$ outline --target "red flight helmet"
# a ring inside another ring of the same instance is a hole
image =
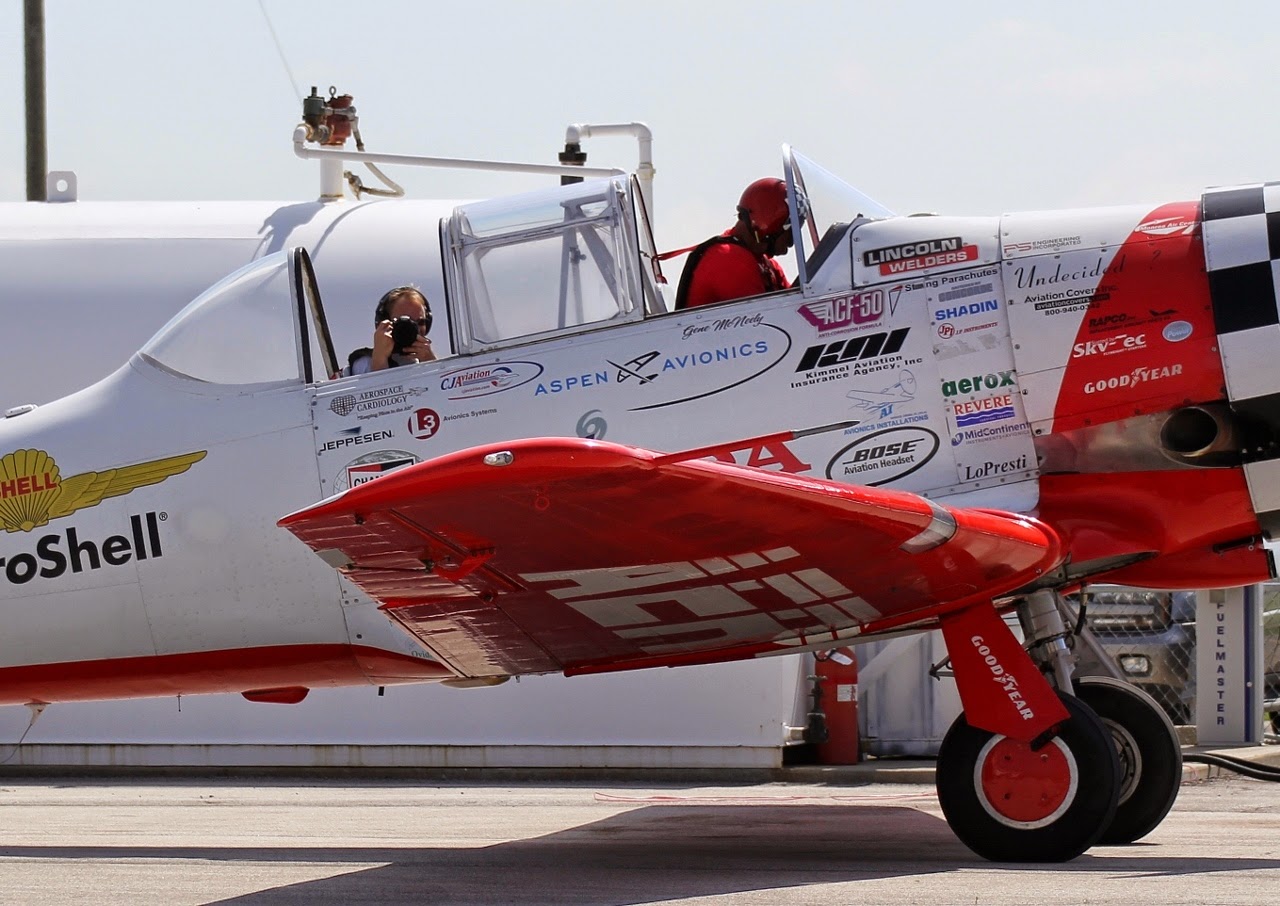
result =
[[[783,180],[776,178],[762,178],[752,183],[744,190],[738,205],[739,216],[747,221],[750,227],[761,237],[769,237],[779,234],[790,218],[787,197],[786,186]]]

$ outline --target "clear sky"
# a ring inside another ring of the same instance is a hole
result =
[[[780,145],[787,141],[896,211],[964,214],[1194,198],[1204,186],[1280,177],[1280,78],[1276,76],[1280,4],[1220,2],[917,3],[724,0],[646,0],[637,3],[489,0],[461,2],[262,0],[300,88],[335,86],[354,95],[369,150],[553,162],[568,123],[642,120],[654,130],[656,216],[660,246],[689,244],[730,223],[740,188],[760,175],[780,175]],[[82,199],[308,199],[317,193],[316,165],[293,158],[289,137],[299,117],[299,101],[257,0],[46,0],[50,168],[77,171]],[[21,2],[0,5],[0,111],[6,124],[0,150],[0,201],[25,197]],[[394,170],[414,197],[479,197],[537,186],[531,179]],[[587,145],[591,164],[633,166],[636,148],[628,139],[596,139]]]

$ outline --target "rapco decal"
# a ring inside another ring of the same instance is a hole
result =
[[[340,432],[342,436],[336,439],[327,441],[319,448],[318,453],[323,453],[356,445],[361,445],[394,438],[394,432],[387,430],[381,430],[365,433],[361,427],[348,428]]]
[[[1147,325],[1165,323],[1178,314],[1178,309],[1147,309],[1146,314],[1130,312],[1116,312],[1104,314],[1092,315],[1088,318],[1087,325],[1090,333],[1098,333],[1121,327],[1131,329]],[[1185,324],[1188,329],[1187,337],[1190,335],[1190,324],[1184,321],[1175,323]],[[1166,323],[1166,330],[1175,325]]]
[[[940,447],[939,437],[931,430],[921,427],[899,427],[876,432],[863,437],[839,451],[828,464],[826,472],[828,478],[847,481],[868,486],[879,486],[902,478],[918,470],[930,461]]]
[[[1120,334],[1100,340],[1091,340],[1075,344],[1072,351],[1071,358],[1080,358],[1090,356],[1103,356],[1147,349],[1146,333],[1141,334]]]
[[[543,373],[543,365],[534,362],[515,361],[460,369],[444,373],[440,378],[440,388],[450,400],[465,399],[499,393],[533,381]]]
[[[369,453],[347,464],[340,472],[334,482],[335,492],[340,491],[366,483],[396,469],[417,463],[419,459],[410,452],[399,450],[386,450]]]
[[[97,472],[86,472],[63,479],[55,460],[42,450],[25,449],[12,452],[0,458],[0,523],[7,532],[29,532],[83,508],[95,506],[104,499],[127,494],[140,487],[156,484],[185,471],[206,456],[205,450]]]
[[[1103,393],[1119,389],[1133,387],[1141,384],[1163,380],[1172,377],[1180,376],[1183,372],[1183,367],[1180,363],[1168,366],[1160,367],[1140,367],[1127,374],[1084,383],[1082,390],[1086,394]]]
[[[817,328],[818,336],[834,332],[880,323],[887,310],[896,307],[897,296],[901,294],[902,286],[888,290],[876,288],[850,296],[822,300],[801,305],[798,310],[804,319]],[[892,305],[888,298],[889,294],[893,296]]]
[[[978,259],[978,247],[974,245],[965,245],[962,237],[948,237],[900,244],[869,250],[863,254],[863,263],[868,267],[878,266],[881,274],[885,276],[952,265]]]
[[[150,511],[142,515],[130,515],[130,535],[113,535],[99,541],[81,539],[76,527],[68,527],[64,532],[44,535],[36,542],[35,553],[25,552],[0,556],[0,572],[9,584],[22,585],[36,578],[51,579],[64,575],[68,570],[75,574],[126,564],[135,559],[139,561],[163,556],[158,523],[167,519],[167,513]]]

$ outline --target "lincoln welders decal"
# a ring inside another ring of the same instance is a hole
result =
[[[201,451],[100,471],[88,471],[63,479],[56,461],[45,450],[25,449],[12,452],[0,458],[0,523],[7,532],[29,532],[83,508],[96,506],[104,499],[127,494],[137,488],[158,483],[187,470],[206,456],[206,451]]]
[[[826,474],[828,478],[869,486],[879,486],[902,478],[920,469],[933,458],[940,446],[939,438],[933,431],[922,427],[900,427],[877,432],[861,438],[839,451],[828,464]]]

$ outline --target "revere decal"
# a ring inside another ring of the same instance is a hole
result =
[[[187,470],[206,456],[205,450],[97,472],[89,471],[63,479],[55,461],[45,450],[25,449],[11,452],[0,459],[0,523],[7,532],[29,532],[83,508],[95,506],[104,499],[127,494],[140,487],[156,484]]]
[[[451,400],[465,399],[499,393],[533,381],[543,373],[543,365],[534,362],[515,361],[448,371],[440,377],[440,389]]]
[[[949,237],[900,244],[869,250],[863,254],[863,264],[868,267],[878,266],[881,274],[887,276],[978,260],[978,249],[977,245],[965,245],[962,237]]]
[[[1001,394],[999,395],[952,403],[953,414],[957,428],[965,428],[1016,417],[1012,394]]]
[[[333,483],[335,491],[341,491],[373,480],[393,470],[418,462],[418,458],[410,452],[399,450],[384,450],[367,454],[347,464],[336,477]]]
[[[150,511],[143,515],[130,515],[130,535],[113,535],[99,541],[81,539],[76,527],[69,527],[60,534],[46,534],[37,540],[34,553],[24,552],[0,556],[0,572],[8,584],[22,585],[36,578],[53,579],[64,575],[69,569],[74,574],[127,564],[135,559],[139,561],[164,556],[158,523],[167,520],[167,513]]]
[[[918,470],[931,460],[940,447],[940,439],[931,429],[920,427],[903,427],[880,431],[863,437],[839,451],[828,464],[825,475],[829,478],[875,487],[900,479]]]

